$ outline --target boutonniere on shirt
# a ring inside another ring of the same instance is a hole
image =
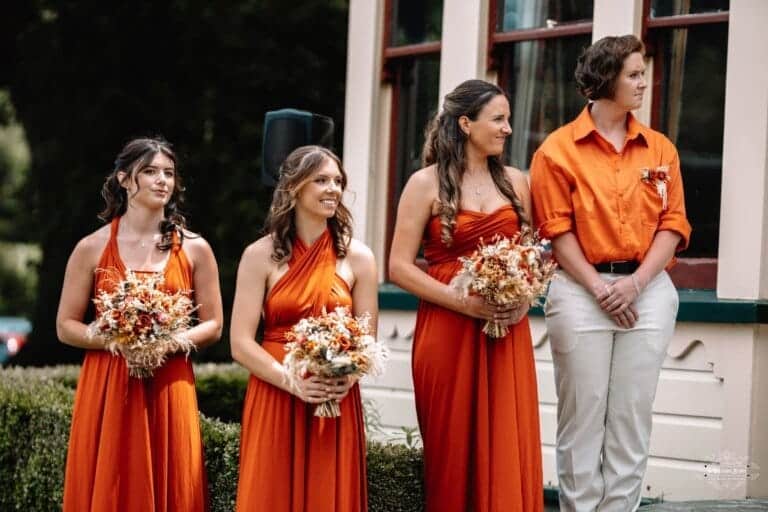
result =
[[[647,167],[641,169],[641,181],[655,186],[658,194],[662,200],[662,210],[666,210],[668,205],[667,200],[667,184],[670,180],[668,165],[663,165],[652,169]]]

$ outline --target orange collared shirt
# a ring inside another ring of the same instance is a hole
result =
[[[687,247],[692,230],[685,213],[683,186],[677,149],[664,135],[643,125],[630,112],[623,151],[619,152],[599,134],[587,106],[576,119],[550,134],[533,155],[530,172],[534,222],[543,237],[551,239],[569,231],[575,234],[588,261],[593,264],[605,262],[631,260],[642,261],[658,231],[669,230],[682,235],[677,251]],[[666,206],[656,177],[644,178],[644,171],[662,169],[667,165]]]

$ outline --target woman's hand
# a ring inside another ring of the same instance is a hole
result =
[[[292,379],[289,391],[306,403],[316,404],[332,400],[339,402],[345,398],[350,390],[357,381],[357,377],[349,376],[327,378],[313,375],[303,379]]]
[[[521,321],[530,308],[530,304],[526,304],[516,307],[512,305],[496,305],[488,302],[478,296],[471,295],[461,300],[463,306],[460,311],[466,315],[479,319],[493,322],[502,326],[507,326],[516,324]]]
[[[324,379],[326,386],[326,393],[329,400],[334,400],[337,402],[341,402],[346,397],[350,390],[358,380],[356,376],[346,375],[348,376],[329,378]]]
[[[328,391],[330,388],[326,381],[329,380],[315,375],[311,375],[303,379],[291,379],[288,391],[306,403],[317,404],[330,400],[331,398]]]
[[[605,284],[604,292],[599,299],[596,297],[602,309],[611,316],[618,325],[625,328],[630,328],[634,326],[639,317],[636,309],[634,303],[638,296],[638,290],[630,275]]]

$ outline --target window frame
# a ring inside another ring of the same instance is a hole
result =
[[[666,30],[672,29],[687,28],[698,25],[728,23],[730,14],[726,11],[685,14],[651,17],[651,5],[653,0],[643,0],[641,38],[646,49],[646,55],[652,57],[653,82],[651,88],[650,124],[653,129],[660,131],[662,100],[662,85],[664,77],[664,62],[660,56],[658,40]],[[677,264],[669,272],[671,277],[677,288],[682,289],[716,289],[717,283],[718,257],[687,257],[683,256],[677,259]]]
[[[385,261],[388,261],[393,238],[397,212],[395,206],[397,198],[395,196],[398,159],[398,139],[400,116],[400,91],[398,85],[402,77],[401,73],[404,65],[407,61],[418,58],[439,56],[442,48],[442,33],[441,40],[405,45],[392,45],[392,31],[395,0],[385,0],[384,11],[384,28],[382,32],[383,41],[382,48],[382,82],[392,85],[392,93],[390,109],[388,158],[387,173],[387,189],[385,239],[384,252]],[[389,280],[389,274],[388,265],[384,265],[385,282]]]

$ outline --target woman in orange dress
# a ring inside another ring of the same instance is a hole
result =
[[[482,239],[488,241],[496,234],[511,236],[529,222],[530,201],[526,177],[518,170],[503,166],[500,159],[506,137],[510,134],[508,101],[499,87],[480,80],[468,80],[446,96],[442,112],[436,116],[427,137],[422,158],[426,167],[413,173],[401,195],[390,259],[390,280],[420,298],[413,344],[413,372],[416,407],[424,448],[426,510],[435,512],[466,511],[542,511],[543,505],[541,456],[536,378],[526,306],[516,309],[494,306],[473,295],[464,299],[448,284],[461,268],[457,258],[470,255]],[[510,326],[510,334],[498,339],[488,339],[481,328],[488,319]],[[428,271],[422,271],[415,263],[422,237]]]
[[[169,355],[164,365],[155,371],[152,377],[141,379],[130,377],[124,359],[104,350],[105,340],[99,335],[91,336],[83,320],[93,293],[112,290],[128,268],[140,274],[163,272],[167,291],[193,290],[199,322],[183,334],[199,347],[215,342],[221,335],[222,309],[217,266],[212,250],[204,239],[185,230],[185,219],[179,212],[183,189],[176,168],[176,156],[165,140],[143,138],[130,141],[117,157],[114,170],[107,178],[102,192],[107,206],[100,216],[108,224],[82,239],[75,248],[67,264],[57,318],[57,333],[63,343],[86,349],[75,398],[66,467],[63,510],[67,512],[98,512],[121,511],[151,512],[208,511],[207,487],[193,372],[190,360],[182,354]]]
[[[251,372],[243,411],[237,505],[238,511],[333,512],[359,512],[367,510],[364,425],[359,388],[353,377],[327,379],[314,376],[293,384],[281,363],[285,355],[285,332],[300,320],[340,306],[351,306],[354,315],[372,314],[371,325],[375,328],[377,313],[377,276],[372,252],[363,244],[351,238],[351,216],[341,200],[347,181],[341,162],[332,152],[317,146],[304,146],[293,151],[283,163],[266,224],[266,235],[245,249],[239,267],[231,328],[232,357]],[[341,416],[336,418],[314,417],[314,405],[327,400],[340,401]],[[256,333],[263,315],[264,333],[261,343],[256,342]]]

